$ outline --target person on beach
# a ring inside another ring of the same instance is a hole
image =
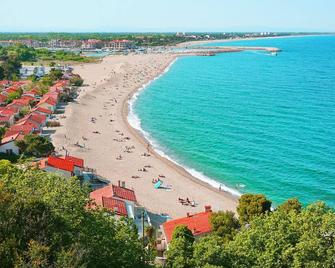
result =
[[[149,155],[150,152],[150,143],[147,143],[147,151]]]

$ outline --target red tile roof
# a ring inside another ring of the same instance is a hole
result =
[[[25,99],[21,98],[19,99],[14,99],[12,103],[16,105],[23,106],[28,106],[30,101],[29,99]]]
[[[102,200],[102,198],[103,196],[107,198],[112,198],[113,196],[111,188],[111,185],[108,185],[108,186],[95,190],[94,191],[90,193],[90,198],[95,201],[96,204],[101,206],[103,205]]]
[[[188,227],[192,232],[194,236],[199,236],[208,233],[212,232],[212,228],[209,221],[209,218],[212,213],[213,212],[209,211],[207,212],[203,212],[185,217],[165,222],[163,225],[164,232],[168,243],[171,241],[173,232],[176,227],[182,225],[184,225]]]
[[[31,111],[36,111],[46,114],[52,114],[52,111],[48,109],[38,106],[36,107]]]
[[[65,170],[66,171],[73,172],[74,170],[74,163],[70,161],[61,158],[50,156],[49,156],[47,160],[47,165],[53,167],[57,169]]]
[[[1,80],[0,82],[0,86],[3,86],[11,84],[10,83],[10,81],[8,80]]]
[[[14,113],[18,113],[19,111],[19,107],[12,105],[14,104],[10,104],[6,106],[6,109],[13,111]]]
[[[38,123],[36,124],[40,125],[43,124],[46,120],[46,115],[39,114],[33,113],[31,113],[27,115],[17,122],[19,123],[23,122],[27,122],[28,119],[28,122],[32,122],[34,124]]]
[[[0,103],[4,103],[7,99],[7,96],[0,94]]]
[[[5,122],[6,123],[10,121],[11,120],[11,116],[9,115],[1,115],[0,113],[0,123],[4,123]]]
[[[125,202],[124,201],[113,198],[106,197],[102,196],[102,205],[103,207],[108,209],[115,213],[117,215],[124,216],[128,216],[128,215]]]
[[[102,205],[102,197],[111,198],[119,198],[125,200],[136,202],[136,197],[134,191],[129,189],[113,185],[109,185],[102,188],[96,190],[90,193],[90,195],[91,199],[95,200],[95,201],[98,205]]]
[[[22,119],[16,123],[16,125],[25,126],[32,126],[33,129],[38,129],[40,127],[39,123],[36,122],[31,120],[32,119]]]
[[[16,113],[15,112],[11,110],[6,108],[7,107],[0,107],[0,115],[12,116]]]
[[[73,162],[74,165],[78,167],[83,168],[84,166],[84,160],[73,156],[68,156],[70,155],[66,156],[65,155],[64,159],[69,161]]]
[[[19,133],[15,133],[15,134],[5,137],[1,140],[1,144],[3,144],[18,140],[20,140],[24,139],[24,135],[23,135]]]
[[[52,97],[48,96],[45,98],[41,99],[39,103],[37,104],[39,105],[45,103],[49,104],[53,106],[56,106],[57,103]]]
[[[117,197],[122,199],[134,202],[137,202],[135,192],[133,190],[126,188],[125,188],[118,186],[112,185],[112,189],[113,197]]]
[[[14,125],[9,128],[6,132],[4,136],[5,137],[6,137],[19,133],[25,135],[27,135],[33,132],[34,128],[32,125],[28,124],[25,124],[21,125]]]
[[[36,100],[33,96],[27,95],[23,95],[21,98],[21,99],[26,100],[26,99],[30,101],[36,101]]]

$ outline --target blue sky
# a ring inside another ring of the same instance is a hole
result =
[[[105,31],[109,32],[118,31],[138,32],[143,31],[269,31],[330,31],[335,32],[335,0],[206,0],[90,0],[58,0],[54,1],[42,0],[0,0],[0,32],[7,31]]]

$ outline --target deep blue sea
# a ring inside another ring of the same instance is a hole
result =
[[[141,127],[157,149],[186,168],[193,174],[216,185],[220,183],[239,193],[263,193],[277,205],[288,198],[296,197],[305,204],[318,200],[322,200],[335,207],[335,36],[311,36],[306,37],[254,40],[215,44],[220,45],[266,46],[277,47],[283,50],[276,57],[265,52],[252,51],[220,54],[213,57],[187,57],[179,58],[164,75],[142,90],[134,103],[133,110],[139,118]]]

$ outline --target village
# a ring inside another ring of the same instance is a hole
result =
[[[77,177],[81,183],[87,183],[92,190],[89,197],[93,202],[89,209],[103,208],[110,212],[109,214],[116,218],[125,217],[132,219],[137,227],[139,238],[143,237],[148,228],[156,231],[156,247],[158,260],[164,261],[164,254],[172,238],[172,234],[176,226],[185,225],[190,229],[196,238],[211,232],[210,217],[212,211],[210,206],[204,207],[204,212],[193,214],[188,213],[184,217],[172,220],[168,215],[157,215],[152,213],[138,203],[134,189],[127,188],[124,180],[113,181],[98,175],[97,171],[85,165],[85,160],[69,154],[60,155],[51,150],[44,154],[33,158],[32,165],[45,172],[54,173],[67,177]],[[51,143],[50,135],[59,124],[57,118],[62,116],[62,111],[67,102],[75,100],[80,87],[74,85],[73,79],[80,79],[77,75],[72,73],[72,67],[57,69],[63,75],[51,85],[46,92],[41,92],[41,90],[33,87],[33,83],[29,80],[15,81],[4,80],[0,81],[0,127],[5,130],[2,137],[0,147],[0,156],[14,156],[18,157],[24,153],[19,144],[29,137],[41,137]],[[191,201],[187,199],[178,200],[182,205],[189,206],[193,205]],[[52,68],[51,72],[57,70]],[[13,100],[11,96],[16,96]],[[158,180],[155,185],[159,184]]]

